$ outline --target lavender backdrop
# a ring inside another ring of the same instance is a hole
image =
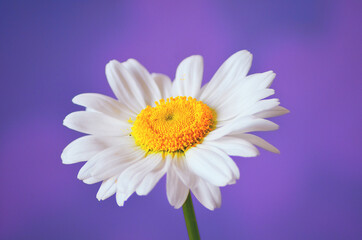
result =
[[[118,207],[114,197],[99,203],[95,197],[99,185],[86,185],[75,178],[82,164],[66,166],[61,164],[60,153],[67,144],[82,135],[62,127],[62,120],[67,114],[80,108],[70,102],[77,93],[96,92],[112,95],[104,74],[104,66],[111,59],[125,60],[132,57],[137,59],[153,72],[164,72],[173,78],[178,62],[191,54],[202,54],[205,60],[205,83],[225,59],[238,50],[247,49],[255,55],[251,73],[273,69],[278,75],[273,85],[283,105],[291,110],[290,114],[274,120],[282,127],[278,131],[260,134],[279,148],[283,153],[276,155],[263,151],[260,157],[249,159],[235,159],[241,171],[241,178],[237,184],[222,189],[223,203],[221,209],[211,212],[194,201],[202,239],[362,239],[362,164],[360,154],[361,142],[361,85],[362,67],[361,1],[282,1],[194,1],[178,3],[171,1],[72,1],[0,1],[0,67],[1,71],[0,164],[0,239],[187,239],[182,210],[174,210],[167,202],[164,179],[147,197],[132,196],[123,208]]]

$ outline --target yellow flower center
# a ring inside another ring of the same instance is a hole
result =
[[[205,104],[201,101],[197,101],[195,98],[189,97],[172,97],[165,100],[162,99],[157,102],[155,107],[148,106],[138,114],[132,128],[132,135],[135,139],[137,145],[138,145],[147,152],[164,152],[168,153],[179,152],[183,152],[201,142],[206,135],[214,128],[215,122],[214,112]]]

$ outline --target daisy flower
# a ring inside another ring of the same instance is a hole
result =
[[[239,169],[230,156],[254,157],[260,154],[256,146],[275,153],[280,153],[276,148],[259,137],[248,132],[277,130],[279,125],[265,119],[286,114],[288,110],[280,106],[278,98],[264,99],[274,94],[274,90],[269,88],[276,75],[271,71],[248,75],[253,56],[246,50],[236,53],[226,60],[208,83],[201,87],[203,75],[203,60],[201,56],[191,56],[179,63],[173,83],[166,75],[155,73],[150,74],[140,63],[133,59],[121,63],[115,60],[110,61],[106,66],[106,74],[109,84],[115,95],[116,99],[101,94],[93,93],[80,94],[73,99],[73,103],[83,106],[85,110],[71,113],[64,120],[64,125],[71,129],[88,134],[70,143],[64,150],[61,157],[64,164],[86,162],[79,171],[78,178],[88,184],[101,183],[97,196],[98,200],[103,200],[115,194],[118,205],[123,206],[125,201],[134,193],[141,195],[147,195],[164,175],[167,175],[166,184],[167,197],[170,204],[179,209],[184,203],[190,191],[207,208],[211,210],[221,206],[220,187],[235,183],[239,176]]]

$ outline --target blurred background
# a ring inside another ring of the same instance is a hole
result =
[[[205,62],[204,83],[208,82],[219,66],[232,54],[239,50],[246,49],[252,52],[254,57],[251,73],[273,70],[278,74],[272,86],[281,102],[291,113],[273,120],[281,126],[278,131],[258,134],[279,148],[282,154],[277,155],[262,150],[258,158],[235,158],[242,174],[237,184],[222,188],[223,203],[221,208],[211,212],[194,200],[201,237],[207,239],[287,240],[292,239],[362,239],[362,163],[359,151],[361,147],[361,91],[362,61],[361,1],[306,0],[302,1],[251,1],[132,1],[19,1],[0,1],[0,180],[0,239],[188,239],[182,211],[173,209],[166,199],[164,178],[147,197],[132,196],[123,207],[118,207],[114,196],[100,203],[95,197],[100,184],[87,185],[77,179],[77,173],[83,164],[65,165],[61,163],[60,154],[66,145],[81,135],[64,127],[61,122],[68,113],[82,109],[70,101],[75,95],[87,92],[96,92],[113,96],[105,78],[104,67],[111,58],[122,61],[135,57],[152,72],[162,72],[173,78],[178,64],[184,58],[193,54],[202,54]]]

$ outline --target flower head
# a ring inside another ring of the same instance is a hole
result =
[[[133,125],[131,134],[135,139],[136,144],[142,148],[147,152],[162,152],[171,154],[177,152],[183,153],[190,148],[200,143],[207,133],[212,130],[214,123],[214,119],[213,112],[206,104],[191,97],[186,98],[185,96],[179,97],[174,98],[172,97],[166,100],[162,99],[153,107],[148,106],[138,114],[136,119]]]
[[[68,164],[87,161],[78,173],[78,178],[89,184],[102,182],[96,197],[101,201],[116,193],[117,203],[121,206],[135,192],[139,195],[145,195],[150,192],[163,175],[167,174],[167,196],[171,205],[177,208],[182,206],[190,190],[205,207],[211,210],[221,205],[221,196],[219,187],[234,183],[239,177],[239,169],[229,156],[255,157],[259,152],[255,145],[275,153],[279,152],[275,147],[249,132],[277,130],[278,125],[265,119],[285,114],[289,111],[280,106],[278,98],[264,99],[274,94],[274,90],[269,88],[275,76],[272,71],[246,76],[251,65],[252,55],[244,50],[234,54],[223,64],[209,82],[202,87],[203,61],[201,56],[191,56],[182,61],[177,69],[174,82],[162,74],[151,74],[139,63],[134,58],[122,63],[112,60],[106,67],[107,79],[117,99],[94,93],[80,94],[73,99],[73,103],[86,107],[85,111],[73,112],[65,118],[64,125],[72,129],[89,135],[76,139],[65,148],[62,154],[63,163]]]

